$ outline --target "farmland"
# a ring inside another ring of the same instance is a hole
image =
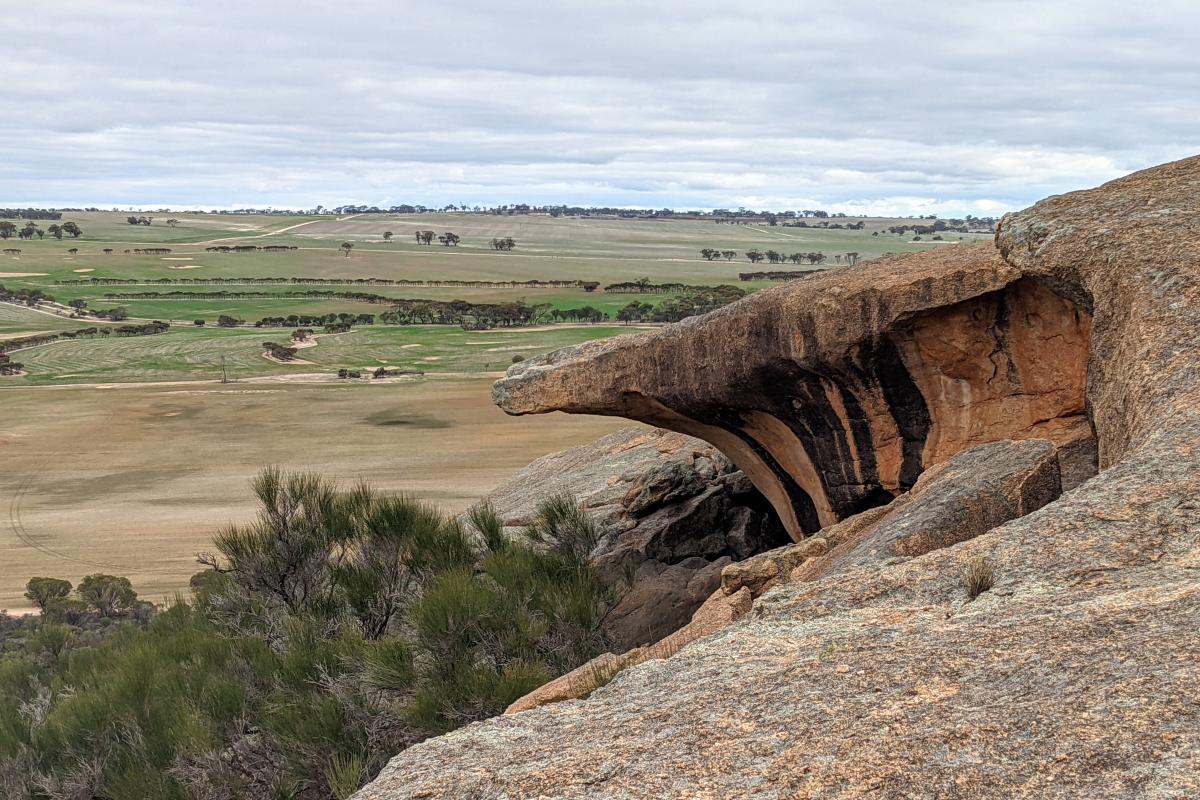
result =
[[[659,302],[672,295],[610,294],[577,287],[454,287],[427,285],[441,281],[636,281],[698,285],[734,284],[750,292],[768,283],[738,281],[739,271],[809,268],[805,265],[751,265],[742,255],[750,249],[825,253],[828,267],[848,252],[863,258],[953,245],[958,233],[936,243],[882,232],[893,220],[867,220],[864,231],[717,224],[699,221],[436,214],[335,217],[190,214],[156,215],[152,225],[129,225],[123,212],[66,213],[84,232],[77,238],[4,241],[20,254],[0,256],[0,283],[10,290],[41,290],[63,303],[79,299],[95,310],[123,306],[132,318],[175,321],[167,332],[151,336],[106,336],[63,340],[11,353],[27,374],[0,377],[0,584],[0,608],[23,609],[22,585],[34,573],[74,579],[99,569],[129,576],[142,594],[157,600],[186,585],[195,557],[221,525],[252,513],[247,480],[265,464],[318,471],[348,480],[370,474],[375,485],[461,510],[529,461],[545,453],[587,441],[622,426],[621,420],[582,417],[508,418],[490,404],[489,383],[517,358],[525,358],[563,346],[638,330],[618,323],[468,330],[454,325],[356,325],[349,332],[318,333],[288,364],[264,358],[262,342],[287,343],[292,328],[215,327],[221,314],[248,321],[291,314],[378,314],[389,307],[341,297],[289,297],[312,286],[288,284],[196,285],[193,279],[319,278],[343,283],[320,287],[333,292],[364,291],[356,279],[422,282],[420,286],[372,285],[366,291],[392,298],[597,308],[611,316],[632,300]],[[0,339],[111,324],[0,303]],[[419,245],[412,234],[418,230],[453,231],[462,238],[458,246]],[[240,245],[294,247],[283,252],[214,253],[207,248]],[[193,292],[183,298],[105,298],[106,293]],[[698,255],[702,247],[735,250],[736,259],[708,261]],[[518,244],[512,252],[493,251],[489,241],[508,236]],[[373,382],[368,375],[380,366],[405,375]],[[207,298],[201,295],[222,290],[263,296]],[[92,278],[134,281],[135,285],[92,285]],[[361,380],[338,380],[339,369],[364,373]],[[144,248],[170,248],[170,254],[136,254]]]

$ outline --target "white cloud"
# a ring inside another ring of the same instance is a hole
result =
[[[547,4],[528,2],[215,2],[201,4],[58,0],[51,31],[41,15],[7,14],[0,58],[6,69],[5,114],[0,116],[0,203],[309,206],[322,203],[566,202],[688,207],[745,205],[903,213],[993,213],[1026,204],[1042,196],[1097,183],[1136,168],[1191,154],[1199,108],[1200,55],[1192,42],[1200,17],[1196,4],[1167,0],[1136,9],[1108,0],[900,4],[854,3],[738,6],[710,0]]]

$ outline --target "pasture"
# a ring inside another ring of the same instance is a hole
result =
[[[451,214],[333,217],[157,214],[151,226],[127,225],[124,212],[67,213],[84,231],[78,239],[5,240],[19,254],[0,256],[0,283],[11,289],[41,289],[61,301],[84,300],[93,308],[126,307],[132,318],[175,320],[178,324],[160,335],[63,340],[11,353],[29,373],[0,379],[0,608],[24,609],[23,584],[34,574],[76,579],[97,570],[129,576],[141,594],[157,601],[182,588],[213,533],[229,520],[244,521],[253,509],[247,482],[264,464],[315,470],[347,480],[366,477],[383,490],[409,493],[459,511],[541,454],[583,443],[626,424],[623,420],[563,416],[508,418],[490,403],[489,383],[513,361],[574,343],[637,331],[616,323],[470,331],[452,326],[357,326],[349,332],[321,335],[286,365],[263,357],[263,341],[286,343],[291,329],[212,326],[221,314],[253,321],[268,315],[383,312],[389,306],[341,299],[286,297],[308,285],[201,286],[184,284],[127,286],[63,285],[61,281],[113,278],[143,282],[161,279],[321,278],[346,282],[326,289],[371,291],[382,296],[495,303],[518,300],[564,308],[591,305],[612,314],[632,300],[658,302],[666,295],[607,294],[575,288],[392,286],[355,287],[354,278],[481,281],[574,280],[610,283],[646,278],[655,283],[734,284],[750,291],[769,284],[739,282],[739,271],[805,268],[794,265],[752,265],[741,255],[748,249],[825,253],[831,266],[835,255],[856,251],[862,258],[953,245],[958,233],[939,244],[879,232],[895,220],[868,220],[864,231],[717,225],[712,222]],[[0,338],[97,325],[0,302]],[[216,290],[265,292],[266,297],[108,300],[106,292]],[[337,379],[339,368],[369,372],[380,366],[424,375],[360,382]],[[454,231],[462,238],[458,247],[416,244],[415,230]],[[207,247],[242,243],[296,247],[283,253],[216,253]],[[705,261],[698,253],[704,246],[738,251],[734,261]],[[489,240],[511,236],[519,244],[513,252],[492,251]],[[124,251],[169,246],[171,254],[142,255]],[[355,244],[348,258],[339,247],[344,241]]]

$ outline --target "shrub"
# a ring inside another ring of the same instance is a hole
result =
[[[0,660],[0,788],[9,774],[39,776],[43,796],[179,798],[298,796],[320,800],[348,797],[397,751],[428,736],[501,712],[522,695],[604,651],[598,628],[610,598],[586,557],[599,534],[584,514],[565,496],[543,504],[527,535],[508,535],[493,509],[480,505],[462,523],[410,498],[384,496],[364,485],[343,488],[319,476],[270,469],[253,482],[261,513],[251,524],[228,528],[215,538],[217,553],[202,557],[209,568],[191,578],[193,603],[178,601],[143,624],[137,619],[144,608],[126,579],[97,573],[84,579],[76,590],[98,613],[42,578],[35,586],[53,588],[37,628],[13,633]]]

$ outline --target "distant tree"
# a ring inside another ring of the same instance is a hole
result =
[[[172,218],[167,220],[168,227],[175,228],[178,224],[180,220]]]
[[[103,616],[108,617],[131,610],[137,602],[137,596],[128,578],[98,573],[84,577],[76,590],[85,603]]]
[[[78,311],[82,311],[87,305],[87,301],[82,299],[73,299],[68,302],[68,306],[77,310]]]
[[[344,251],[346,258],[350,257],[350,253],[354,246],[352,242],[343,242],[339,247]]]
[[[64,598],[68,596],[73,588],[70,582],[62,579],[42,577],[33,577],[27,583],[25,597],[35,604],[41,611],[45,611],[47,604],[56,598]]]
[[[47,232],[57,240],[61,240],[63,236],[63,230],[61,226],[57,224],[53,224],[47,227]]]
[[[392,231],[385,231],[382,235],[383,240],[387,243],[390,243],[394,235]]]
[[[226,315],[220,315],[218,318],[218,326],[227,328],[232,327],[236,327],[244,322],[244,320],[239,319]]]
[[[727,262],[730,261],[737,256],[737,252],[732,250],[725,250],[720,253]]]
[[[460,242],[460,237],[456,234],[452,232],[448,232],[436,238],[445,246],[455,246]]]
[[[73,238],[78,238],[83,232],[75,222],[67,222],[62,225],[63,232],[68,234]]]
[[[132,225],[136,225],[140,224],[139,218],[135,215],[131,215],[126,217],[127,224]]]
[[[758,263],[764,259],[764,254],[756,249],[753,249],[746,252],[745,254],[748,260],[752,263]]]
[[[112,248],[103,248],[103,253],[107,255],[111,255],[114,252]]]
[[[852,265],[856,264],[859,259],[859,253],[855,252],[849,252],[844,255],[848,264]]]
[[[69,248],[67,252],[68,252],[68,254],[72,256],[76,255],[79,251],[78,252],[78,248]]]
[[[32,221],[28,221],[19,233],[21,239],[32,239],[38,229],[36,224]]]
[[[206,321],[202,319],[195,319],[193,324],[198,327],[202,327],[206,325]]]
[[[35,233],[40,241],[45,237],[45,231],[40,228],[36,228]]]
[[[418,244],[430,245],[435,236],[435,231],[425,230],[423,231],[416,231],[415,236]]]
[[[9,239],[17,230],[16,225],[10,221],[6,220],[0,220],[0,239]]]

